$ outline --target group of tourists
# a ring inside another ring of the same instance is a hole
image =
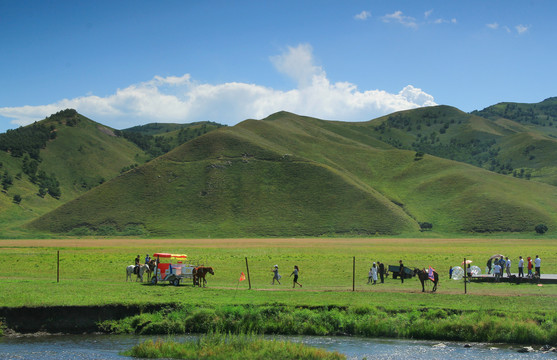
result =
[[[279,275],[279,270],[278,265],[274,265],[273,269],[271,270],[273,273],[273,277],[271,285],[275,285],[275,280],[280,286],[280,279],[282,278],[280,274]],[[294,276],[293,281],[293,287],[294,289],[296,285],[302,286],[303,285],[298,282],[299,273],[299,269],[297,265],[295,265],[293,271],[290,275],[290,277]]]
[[[508,257],[501,256],[500,258],[490,258],[487,263],[488,274],[492,273],[495,277],[495,281],[499,282],[505,272],[508,278],[512,276],[511,270],[511,266],[512,262]],[[535,277],[539,278],[541,274],[541,259],[537,254],[533,261],[531,257],[527,257],[527,262],[526,266],[528,271],[526,277],[524,274],[524,268],[525,262],[522,256],[519,256],[518,265],[518,277],[520,278],[525,277],[530,279]],[[536,271],[533,274],[533,268]]]
[[[375,285],[377,283],[378,277],[378,273],[379,275],[381,284],[382,283],[384,283],[385,269],[384,264],[378,261],[377,262],[373,262],[372,266],[369,271],[368,276],[368,280],[367,284]]]

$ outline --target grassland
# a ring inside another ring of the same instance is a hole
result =
[[[216,330],[273,333],[336,334],[344,332],[367,336],[384,336],[445,339],[441,333],[450,333],[451,339],[478,341],[487,339],[510,342],[557,338],[557,330],[553,324],[557,299],[557,285],[469,284],[465,295],[463,281],[448,280],[448,267],[460,264],[465,256],[483,268],[488,257],[496,253],[504,253],[516,261],[519,256],[541,256],[543,273],[557,273],[557,249],[555,240],[539,238],[527,239],[500,239],[486,238],[464,239],[278,239],[272,239],[203,239],[191,240],[161,239],[1,240],[0,247],[5,262],[0,269],[0,304],[9,307],[31,306],[35,307],[87,305],[98,306],[113,304],[136,305],[157,304],[175,309],[175,313],[161,312],[103,324],[103,329],[116,332],[175,332]],[[139,253],[141,257],[155,252],[187,253],[191,262],[214,266],[215,276],[208,275],[208,288],[198,288],[186,283],[178,287],[164,284],[156,286],[125,281],[125,269]],[[395,265],[401,258],[408,267],[435,267],[441,276],[438,293],[422,292],[418,280],[412,279],[403,282],[388,278],[384,284],[367,285],[367,273],[373,260]],[[289,275],[294,265],[300,266],[300,280],[304,288],[292,289]],[[271,285],[271,266],[279,264],[282,285]],[[248,290],[248,281],[239,281],[241,272],[246,273],[246,257],[248,262],[252,290]],[[56,252],[60,250],[60,283],[56,282]],[[356,260],[355,291],[352,291],[352,266],[354,256]]]
[[[541,273],[557,273],[557,249],[555,240],[542,239],[493,239],[489,238],[463,239],[256,239],[138,240],[118,239],[62,240],[0,240],[4,263],[0,270],[1,303],[6,306],[84,305],[155,303],[171,302],[189,304],[193,301],[211,304],[263,304],[273,302],[286,304],[315,306],[330,305],[361,305],[373,303],[389,308],[413,307],[417,304],[432,307],[453,307],[466,310],[485,308],[504,310],[509,306],[531,303],[525,295],[537,295],[536,308],[545,309],[556,304],[557,287],[550,285],[543,286],[498,284],[469,284],[467,296],[463,294],[463,283],[447,279],[449,266],[459,265],[465,256],[484,269],[487,258],[496,253],[502,253],[517,261],[518,255],[525,257],[539,255],[543,260]],[[137,253],[142,257],[155,252],[187,253],[191,262],[214,266],[215,276],[208,276],[209,288],[200,289],[189,286],[154,286],[125,281],[125,267],[132,263]],[[403,284],[389,278],[384,285],[367,286],[367,274],[372,261],[381,261],[387,264],[397,264],[399,259],[403,259],[406,266],[419,268],[432,266],[442,275],[438,294],[422,294],[418,280],[412,279]],[[288,277],[294,265],[300,266],[300,282],[304,285],[303,289],[292,290]],[[271,267],[278,263],[283,279],[283,285],[270,285],[272,276]],[[240,272],[246,272],[246,256],[249,264],[252,291],[247,290],[247,281],[239,283]],[[356,291],[352,292],[352,257],[356,257]],[[60,283],[56,283],[56,252],[60,250]]]

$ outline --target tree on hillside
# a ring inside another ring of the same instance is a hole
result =
[[[8,191],[9,188],[13,185],[13,181],[12,177],[8,172],[6,169],[2,178],[2,187],[4,191]]]
[[[431,223],[427,222],[419,222],[420,227],[420,231],[432,230],[433,226]]]
[[[543,233],[547,232],[548,228],[546,225],[542,224],[538,224],[535,228],[536,233],[541,234],[545,234]]]
[[[59,199],[61,195],[61,191],[59,185],[60,185],[54,174],[51,174],[49,177],[44,171],[40,170],[38,174],[37,179],[39,186],[39,194],[42,198],[48,192],[53,198]]]
[[[20,204],[22,200],[22,199],[21,195],[17,194],[13,196],[13,202],[16,204]]]

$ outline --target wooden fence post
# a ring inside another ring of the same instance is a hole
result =
[[[60,270],[59,262],[60,258],[59,254],[60,256],[60,252],[58,249],[57,254],[57,283],[59,283],[59,268]]]
[[[355,255],[353,258],[353,293],[355,290]]]
[[[249,270],[248,261],[247,257],[245,257],[247,273],[248,278],[249,290],[251,290],[251,285],[250,274]]]

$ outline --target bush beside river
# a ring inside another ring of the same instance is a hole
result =
[[[409,311],[392,311],[373,306],[343,307],[317,307],[311,308],[276,305],[264,306],[236,306],[204,307],[186,306],[175,309],[144,313],[119,320],[108,320],[100,323],[99,328],[103,331],[112,333],[159,334],[176,334],[216,332],[240,334],[245,333],[295,335],[330,335],[376,337],[405,338],[432,340],[442,340],[528,344],[548,344],[557,345],[557,313],[533,313],[490,311],[461,311],[423,308]]]

